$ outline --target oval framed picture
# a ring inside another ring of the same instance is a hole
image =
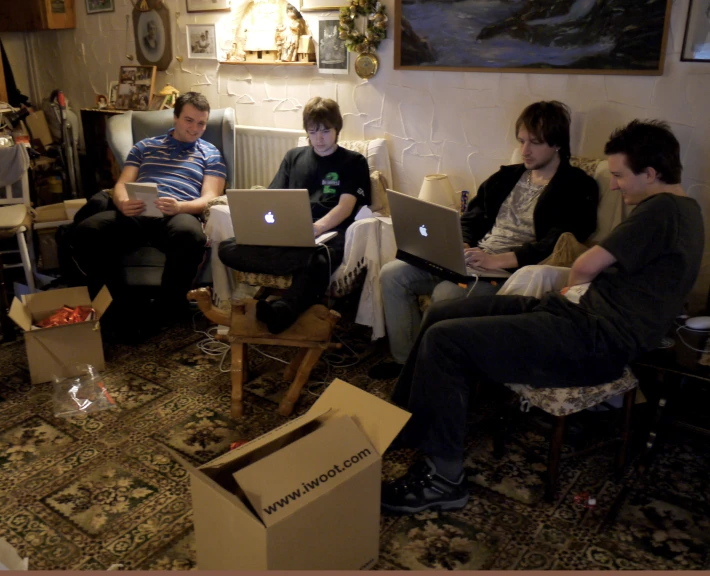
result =
[[[149,10],[145,11],[133,10],[133,26],[137,59],[142,65],[156,66],[158,70],[166,70],[172,59],[172,50],[169,13],[164,3],[156,0],[148,0]]]

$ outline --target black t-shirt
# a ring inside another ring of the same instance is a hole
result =
[[[618,225],[600,245],[614,256],[617,262],[600,273],[580,300],[579,305],[590,313],[608,319],[632,357],[656,347],[682,309],[687,297],[697,278],[704,247],[704,228],[700,207],[694,199],[662,192],[650,197],[639,204],[625,221]]]
[[[275,177],[269,186],[270,189],[308,189],[310,195],[311,209],[314,221],[320,219],[339,203],[341,195],[348,194],[355,196],[357,203],[350,216],[333,230],[344,231],[353,221],[360,207],[371,203],[371,193],[368,163],[364,156],[356,152],[339,147],[330,155],[323,157],[317,155],[310,146],[293,148],[287,152]]]

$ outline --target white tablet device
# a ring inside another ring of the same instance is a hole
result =
[[[164,215],[155,204],[158,197],[158,191],[157,184],[151,183],[126,183],[125,185],[129,199],[134,200],[142,200],[145,204],[145,210],[139,215],[144,216],[157,217],[162,218]]]

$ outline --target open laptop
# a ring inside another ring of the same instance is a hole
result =
[[[468,283],[475,274],[480,278],[508,278],[512,273],[502,269],[488,269],[466,266],[464,255],[459,211],[426,201],[388,189],[387,193],[392,219],[395,238],[398,249],[395,257],[448,280],[458,283]]]
[[[329,231],[314,239],[312,217],[308,189],[234,189],[226,191],[236,242],[243,245],[303,247],[313,247],[326,241],[337,235],[337,231]]]

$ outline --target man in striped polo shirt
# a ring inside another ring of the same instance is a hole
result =
[[[83,220],[77,227],[73,241],[75,260],[87,276],[92,297],[104,284],[108,286],[116,304],[114,312],[121,309],[121,300],[125,301],[125,287],[121,279],[121,256],[141,246],[149,244],[163,251],[166,256],[160,295],[156,302],[158,315],[174,314],[187,307],[186,294],[190,289],[198,267],[203,258],[206,239],[200,218],[209,201],[223,193],[227,174],[224,161],[218,149],[201,138],[206,128],[210,110],[209,101],[201,94],[189,91],[178,98],[174,108],[174,126],[166,135],[141,140],[132,147],[113,192],[113,202],[116,208],[100,212]],[[157,183],[159,196],[155,203],[165,217],[161,218],[142,215],[146,208],[144,201],[128,199],[125,183]]]

